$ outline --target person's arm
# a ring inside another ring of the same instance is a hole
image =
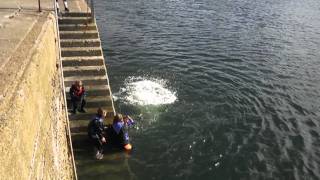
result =
[[[130,126],[134,125],[135,122],[134,121],[129,115],[126,115],[125,119],[126,117],[126,122],[128,126]]]
[[[73,84],[70,88],[69,93],[71,98],[72,97],[74,96],[74,88]]]
[[[88,132],[91,138],[96,139],[96,138],[99,139],[100,139],[100,138],[97,132],[97,128],[95,119],[91,120],[91,121],[88,126]]]
[[[97,135],[98,133],[100,140],[101,138],[101,141],[105,142],[104,133],[105,127],[103,122],[99,121],[98,120],[97,125],[98,132]]]
[[[106,141],[105,137],[102,137],[101,141],[103,142],[101,143],[106,143]]]
[[[82,88],[81,96],[85,96],[86,94],[86,92],[84,86],[80,87]]]

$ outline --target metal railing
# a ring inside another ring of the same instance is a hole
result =
[[[41,0],[38,0],[38,11],[41,12]]]
[[[66,123],[67,125],[66,130],[67,140],[70,156],[71,154],[72,167],[74,175],[74,179],[77,180],[77,174],[75,162],[74,158],[72,142],[71,138],[71,134],[69,120],[67,107],[67,103],[65,94],[65,90],[64,77],[62,63],[61,55],[60,40],[59,26],[58,15],[57,9],[56,0],[53,0],[54,4],[54,12],[56,23],[57,41],[56,40],[58,51],[59,51],[58,56],[59,65],[60,71],[60,79],[62,87],[62,89],[61,89],[64,101],[64,109],[66,117]]]

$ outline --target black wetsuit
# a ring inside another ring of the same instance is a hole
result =
[[[114,125],[109,125],[107,129],[108,142],[113,146],[120,147],[118,148],[123,148],[125,145],[130,143],[129,141],[128,128],[134,124],[133,120],[129,120],[131,121],[129,123],[125,123],[119,122],[112,124]]]
[[[89,124],[88,125],[88,134],[89,138],[93,144],[98,150],[101,154],[103,150],[103,145],[102,141],[101,141],[104,136],[103,137],[104,132],[104,128],[105,128],[102,117],[98,115],[92,120],[91,120]]]
[[[111,145],[116,147],[123,148],[124,145],[130,143],[127,141],[125,141],[125,137],[124,136],[125,132],[123,131],[126,131],[122,128],[119,132],[119,133],[116,132],[112,126],[113,125],[109,125],[107,130],[108,142]]]

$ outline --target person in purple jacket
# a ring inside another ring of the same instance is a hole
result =
[[[123,117],[121,114],[117,113],[114,117],[113,123],[111,127],[108,130],[108,135],[111,144],[120,148],[123,148],[127,150],[131,150],[131,146],[130,141],[128,130],[129,127],[134,125],[135,122],[134,121],[131,117],[127,115]]]

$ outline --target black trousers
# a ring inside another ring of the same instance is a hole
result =
[[[96,149],[101,153],[103,153],[103,145],[101,141],[97,138],[90,138],[91,142]]]
[[[77,97],[75,96],[71,97],[72,107],[73,111],[77,111],[76,110],[80,104],[80,108],[78,109],[82,110],[86,104],[86,102],[84,98],[84,95],[80,96],[82,97]]]

